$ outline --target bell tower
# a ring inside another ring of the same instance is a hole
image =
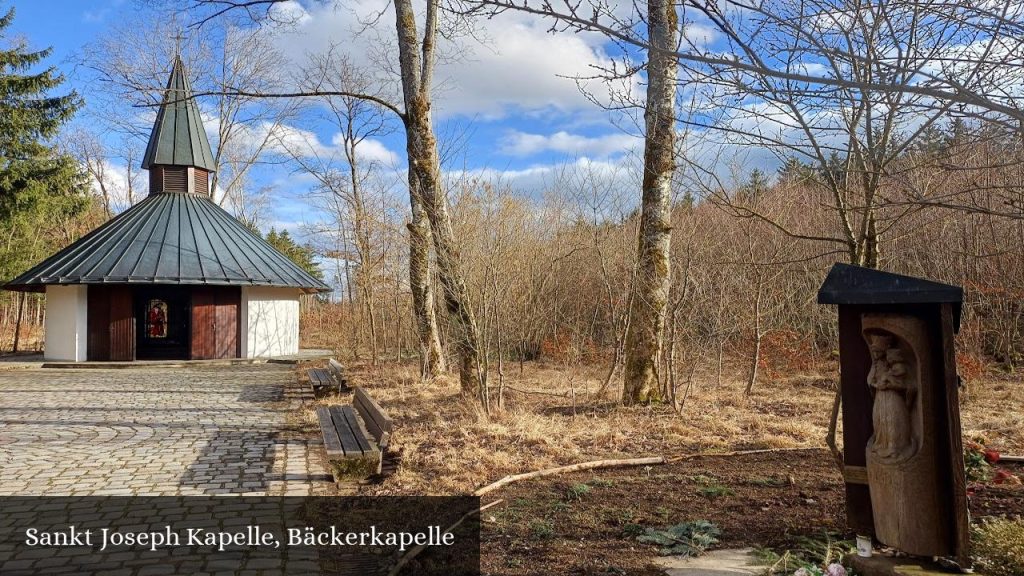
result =
[[[150,171],[150,195],[161,193],[186,193],[210,196],[209,175],[215,171],[215,162],[198,107],[195,100],[180,56],[176,54],[172,69],[142,163],[142,168]]]

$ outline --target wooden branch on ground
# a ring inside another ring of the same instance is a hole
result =
[[[785,452],[818,451],[824,449],[820,447],[796,447],[794,448],[780,448],[758,449],[746,450],[718,453],[700,453],[678,456],[667,459],[666,463],[672,463],[706,457],[726,457],[759,454]]]
[[[507,476],[491,484],[478,489],[472,494],[476,496],[482,496],[497,489],[522,480],[561,474],[565,473],[603,468],[655,465],[665,464],[667,460],[661,456],[629,459],[622,459],[600,460],[559,467],[540,470],[532,472]]]
[[[389,571],[388,576],[396,576],[402,569],[425,549],[427,545],[417,545],[407,551],[399,560],[393,568]],[[471,517],[480,514],[484,511],[504,501],[499,499],[466,513],[450,526],[444,530],[443,534],[451,533],[453,531],[466,520]]]
[[[1024,463],[1024,456],[1018,455],[1000,455],[999,461],[1003,462],[1018,463]]]
[[[529,390],[517,388],[506,384],[504,389],[524,394],[543,395],[558,397],[563,398],[569,398],[569,392],[560,393],[541,391]]]

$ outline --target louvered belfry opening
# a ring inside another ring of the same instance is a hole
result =
[[[150,167],[150,194],[161,193],[191,193],[209,195],[209,171],[199,168],[183,166],[165,166],[155,165]]]
[[[210,194],[209,185],[209,172],[198,167],[193,169],[194,193],[208,195]]]

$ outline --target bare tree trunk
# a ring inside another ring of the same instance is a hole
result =
[[[664,53],[652,50],[649,54],[645,120],[646,125],[643,186],[639,238],[637,275],[634,281],[634,294],[631,304],[631,319],[626,339],[623,404],[628,405],[656,400],[660,394],[658,368],[665,323],[665,311],[670,287],[671,183],[674,170],[675,109],[677,61]],[[649,0],[647,4],[650,44],[657,49],[671,51],[675,49],[678,22],[675,4],[668,0]]]
[[[19,350],[20,338],[20,330],[22,322],[25,305],[25,292],[19,292],[19,295],[17,311],[17,315],[14,328],[14,335],[12,348],[12,352],[16,354]]]
[[[419,43],[415,14],[411,0],[396,0],[395,4],[400,66],[405,104],[405,122],[411,191],[414,207],[418,198],[430,226],[446,308],[455,327],[456,346],[460,363],[460,381],[463,393],[467,395],[478,395],[480,387],[479,366],[479,336],[474,315],[470,305],[469,292],[460,269],[460,263],[445,194],[442,189],[438,152],[430,114],[430,93],[433,68],[438,6],[436,0],[428,0],[422,48]]]
[[[409,173],[410,199],[412,211],[412,221],[408,224],[410,249],[409,263],[411,288],[414,314],[416,321],[420,347],[421,375],[422,379],[430,379],[445,371],[444,357],[441,346],[434,302],[430,257],[431,236],[428,219],[422,205],[420,198],[418,177],[410,167]]]
[[[761,328],[761,302],[762,298],[761,289],[761,284],[758,283],[755,301],[754,320],[754,347],[748,379],[745,390],[745,395],[750,395],[758,377],[761,349],[762,338],[763,334]]]

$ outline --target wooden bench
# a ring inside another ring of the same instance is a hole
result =
[[[362,387],[356,386],[352,405],[323,407],[316,408],[328,462],[336,481],[347,479],[361,479],[381,472],[383,457],[393,430],[393,423],[376,401],[371,398]]]
[[[314,396],[325,389],[329,389],[333,387],[337,387],[337,392],[341,393],[347,390],[347,382],[344,376],[344,370],[342,365],[331,357],[326,368],[312,368],[307,371],[307,376]]]

